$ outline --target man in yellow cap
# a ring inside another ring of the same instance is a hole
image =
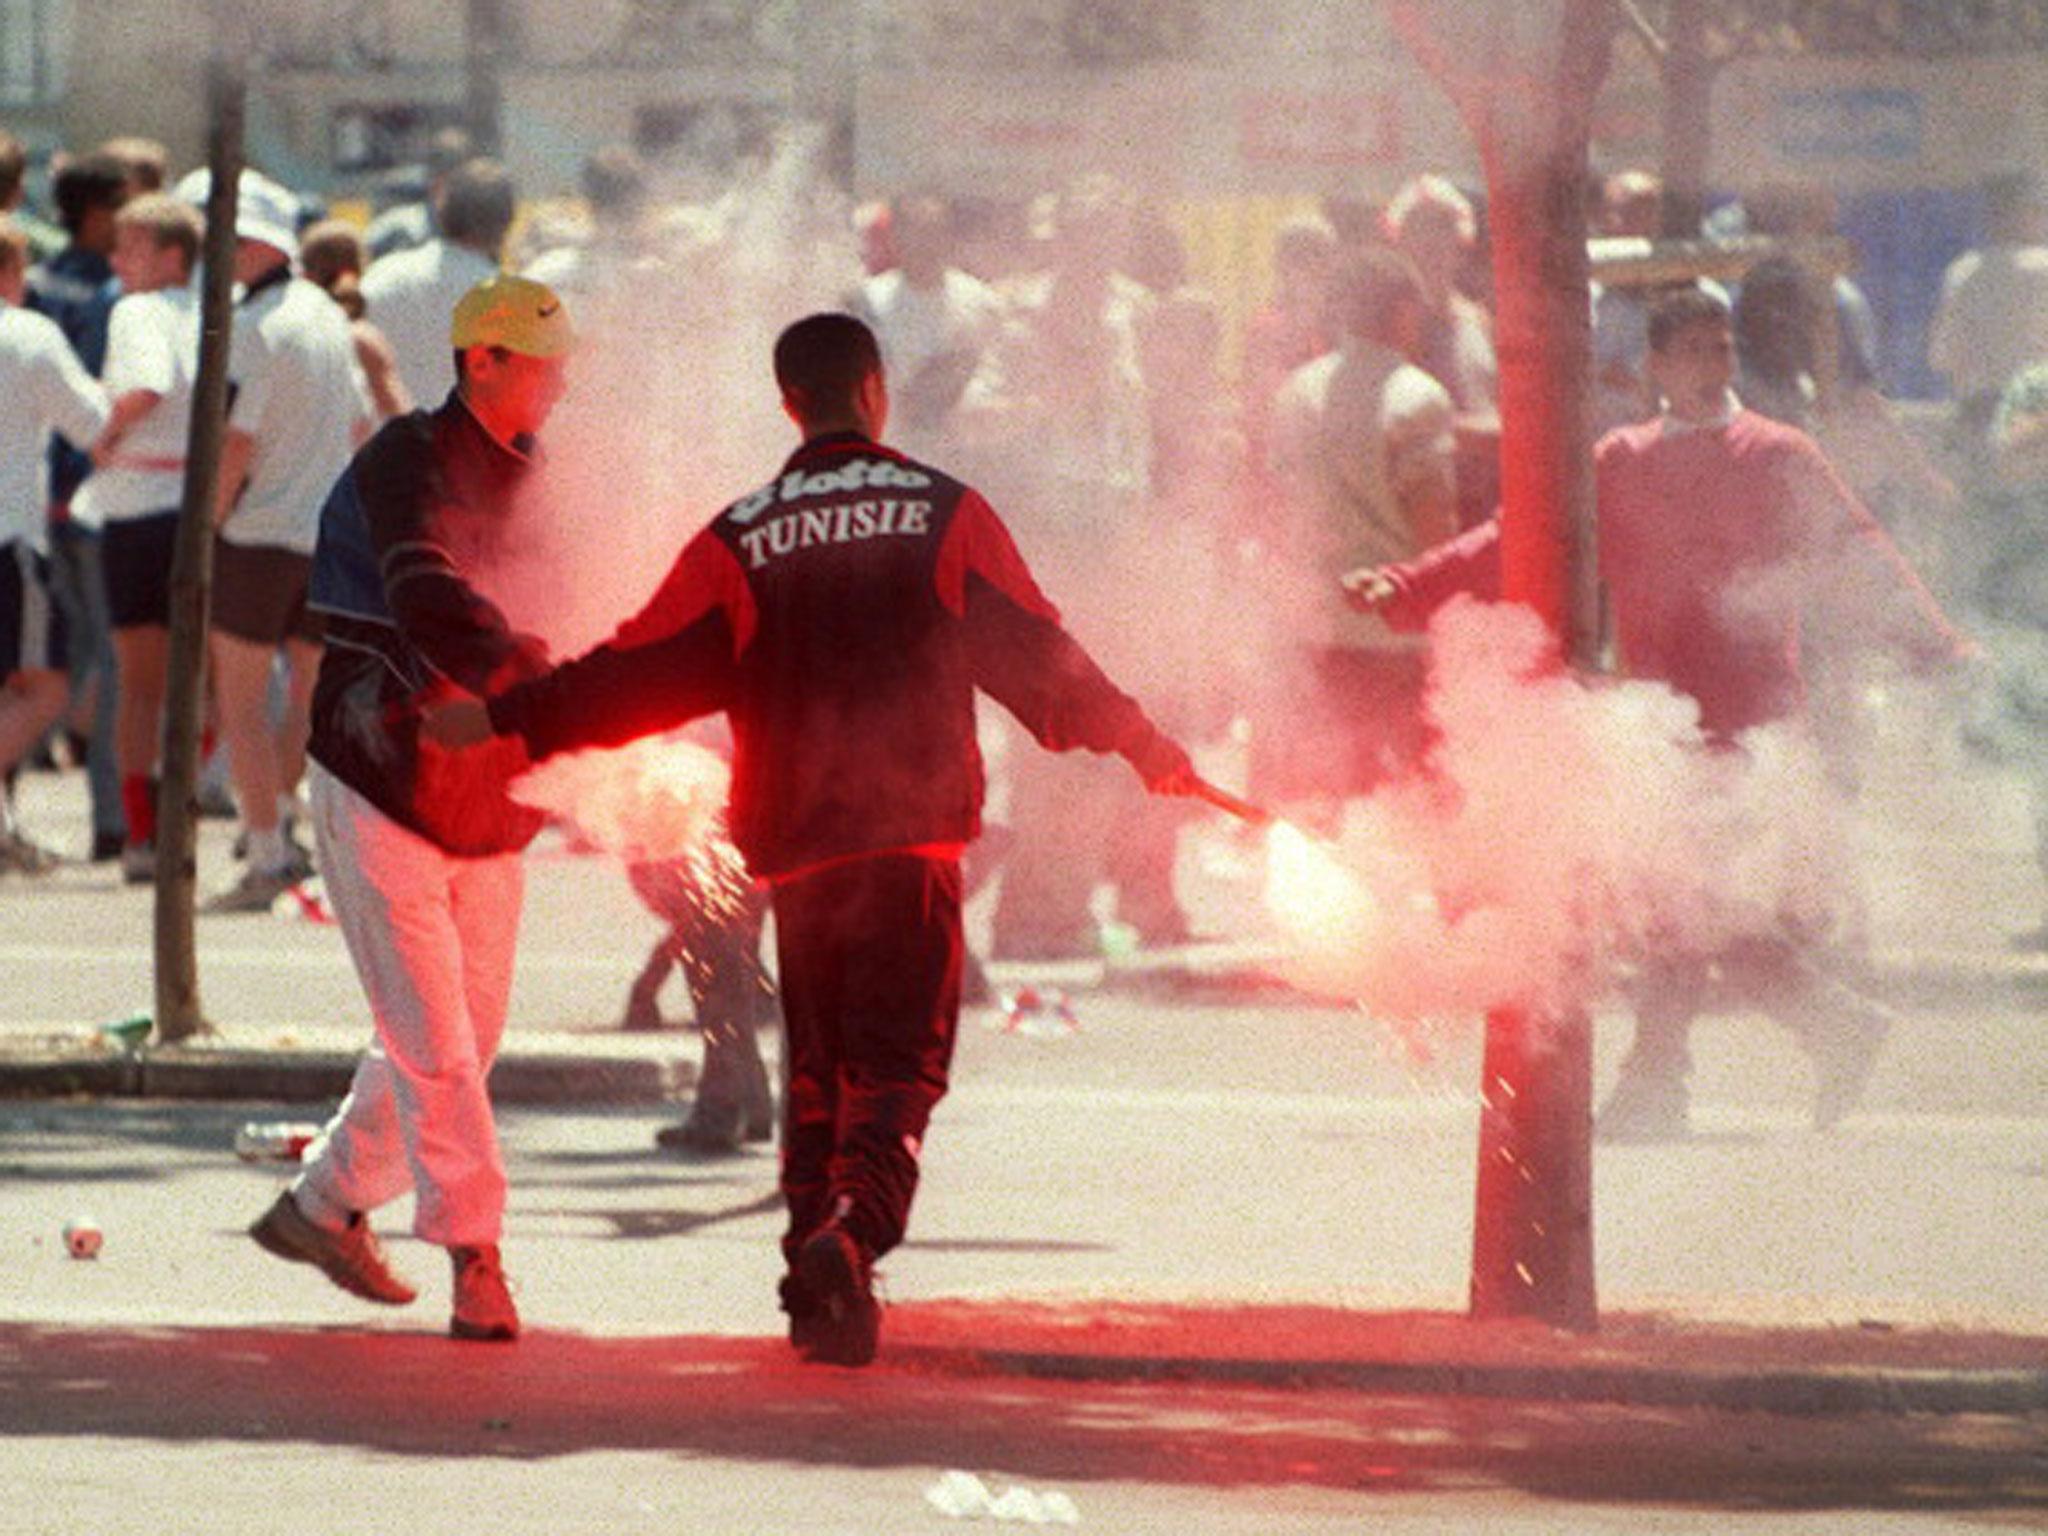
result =
[[[545,647],[513,629],[475,580],[503,547],[515,495],[536,469],[535,438],[564,392],[564,367],[575,340],[562,300],[543,284],[499,273],[475,285],[456,305],[450,331],[458,381],[443,405],[390,420],[356,455],[323,506],[310,601],[326,620],[326,645],[314,698],[310,744],[313,816],[328,894],[368,997],[377,1033],[337,1114],[308,1151],[301,1174],[250,1231],[268,1252],[319,1267],[336,1285],[375,1302],[405,1304],[417,1294],[388,1264],[366,1214],[409,1189],[416,1191],[415,1234],[449,1249],[454,1263],[451,1333],[469,1339],[515,1339],[520,1327],[498,1254],[507,1185],[485,1082],[505,1026],[523,884],[522,852],[541,820],[503,793],[525,758],[518,744],[456,755],[422,741],[418,726],[424,706],[456,690],[483,695],[546,670]]]

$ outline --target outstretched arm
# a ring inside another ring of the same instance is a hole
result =
[[[1486,601],[1497,600],[1500,586],[1499,523],[1491,518],[1405,562],[1351,571],[1340,580],[1348,603],[1358,610],[1379,614],[1393,630],[1421,630],[1438,608],[1462,592]]]
[[[535,761],[563,750],[618,744],[673,727],[728,706],[734,693],[737,655],[751,635],[751,609],[745,602],[745,582],[725,547],[707,533],[692,541],[648,604],[603,645],[539,678],[514,686],[485,701],[463,700],[429,710],[423,727],[428,739],[449,747],[473,744],[491,734],[518,735]]]
[[[970,494],[951,529],[940,562],[940,594],[964,619],[975,682],[1021,721],[1041,744],[1054,751],[1080,748],[1123,755],[1154,793],[1190,794],[1197,782],[1187,752],[1157,728],[1136,701],[1117,688],[1059,621],[1057,612],[1041,592],[1005,528],[980,496]]]

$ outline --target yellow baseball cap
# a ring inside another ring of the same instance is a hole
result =
[[[526,356],[545,359],[562,357],[572,350],[577,341],[562,299],[546,284],[500,272],[480,281],[457,302],[451,319],[451,344],[459,350],[474,346],[498,347]]]

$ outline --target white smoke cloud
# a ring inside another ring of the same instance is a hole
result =
[[[520,507],[513,559],[485,580],[518,627],[544,637],[556,655],[567,658],[601,641],[642,606],[689,538],[726,504],[771,477],[796,442],[772,381],[771,349],[779,330],[808,311],[838,306],[857,274],[842,197],[821,170],[819,136],[793,128],[778,140],[771,155],[712,203],[670,203],[652,213],[637,253],[600,271],[601,286],[566,299],[584,340],[570,366],[570,390],[542,437],[549,463],[543,490]]]
[[[1398,1023],[1465,1017],[1504,1005],[1552,1014],[1589,1004],[1636,959],[1650,953],[1712,953],[1739,939],[1786,932],[1824,935],[1850,887],[1846,801],[1811,741],[1796,726],[1776,725],[1745,733],[1735,751],[1708,748],[1692,701],[1660,684],[1582,679],[1559,667],[1552,641],[1526,608],[1457,601],[1436,618],[1429,710],[1442,735],[1427,772],[1354,805],[1330,857],[1364,886],[1367,915],[1331,926],[1327,912],[1288,911],[1285,888],[1273,892],[1292,951],[1289,977],[1320,993],[1355,998],[1371,1013]],[[1300,855],[1275,878],[1305,877]]]

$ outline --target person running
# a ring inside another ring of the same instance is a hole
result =
[[[506,797],[514,752],[451,757],[419,739],[423,705],[452,687],[484,692],[545,670],[545,647],[513,629],[474,584],[487,562],[505,551],[515,499],[537,468],[533,441],[561,396],[573,333],[561,300],[541,284],[501,275],[477,284],[455,307],[450,330],[458,383],[440,408],[393,419],[359,451],[323,508],[311,601],[327,618],[327,643],[312,707],[312,803],[320,858],[333,908],[370,1003],[376,1035],[339,1110],[308,1150],[301,1173],[250,1231],[274,1255],[318,1266],[339,1287],[378,1303],[407,1304],[417,1291],[391,1269],[365,1215],[412,1188],[415,1235],[449,1249],[454,1270],[450,1332],[459,1339],[512,1340],[521,1330],[499,1252],[507,1184],[486,1083],[506,1022],[523,885],[521,854],[543,819]]]
[[[973,719],[977,687],[1005,705],[1047,748],[1121,753],[1156,793],[1190,793],[1196,783],[1188,755],[1113,685],[1063,627],[989,502],[968,485],[882,445],[890,400],[875,335],[852,315],[824,312],[791,324],[774,346],[774,378],[802,443],[775,479],[728,507],[688,544],[648,605],[603,646],[539,679],[432,711],[427,733],[451,748],[511,735],[536,759],[576,747],[620,743],[717,710],[729,714],[735,739],[730,829],[753,874],[771,886],[789,1056],[781,1181],[788,1216],[781,1297],[792,1344],[806,1360],[857,1366],[873,1359],[880,1331],[872,1265],[904,1238],[929,1117],[948,1086],[963,962],[960,855],[979,830],[983,778]]]

